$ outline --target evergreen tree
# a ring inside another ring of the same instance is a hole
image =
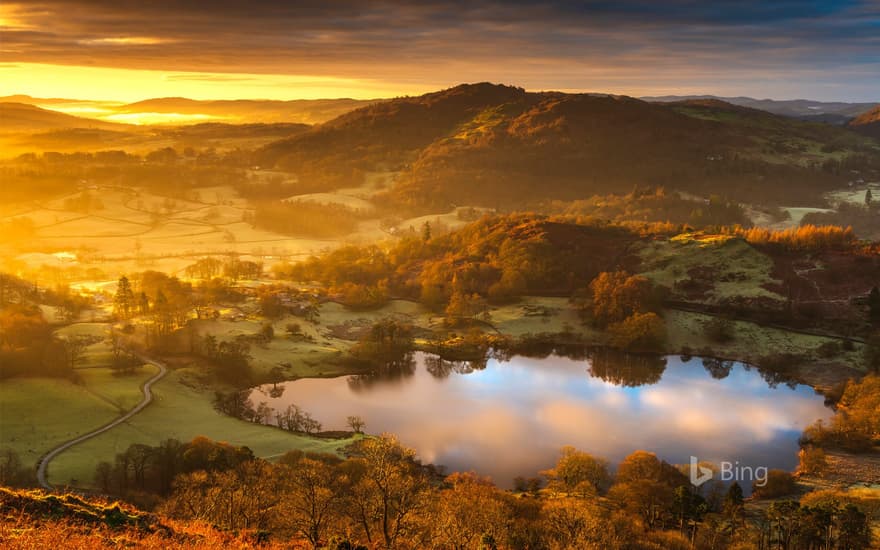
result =
[[[867,206],[871,206],[873,197],[872,198],[872,193],[871,189],[867,189],[865,196],[865,203]]]
[[[135,299],[130,282],[124,275],[119,279],[115,297],[114,298],[114,311],[116,315],[122,319],[128,319],[132,316]]]

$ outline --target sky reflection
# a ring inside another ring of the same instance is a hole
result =
[[[462,374],[453,370],[440,377],[427,371],[424,355],[417,355],[414,373],[388,382],[372,379],[368,385],[350,383],[349,376],[332,379],[307,379],[286,383],[283,395],[271,400],[266,386],[252,394],[253,403],[265,401],[278,410],[294,403],[313,415],[327,429],[344,429],[347,415],[359,415],[366,420],[368,433],[393,432],[407,445],[415,448],[423,461],[444,465],[450,471],[471,469],[493,478],[500,486],[508,486],[515,475],[531,476],[553,464],[562,445],[572,445],[616,463],[636,449],[651,450],[671,463],[687,463],[691,455],[716,463],[725,460],[745,465],[792,469],[796,463],[797,439],[805,426],[820,418],[829,418],[832,412],[823,405],[823,398],[806,386],[770,388],[758,371],[734,362],[714,373],[724,378],[714,378],[697,357],[685,363],[678,357],[668,357],[665,365],[651,365],[652,374],[632,373],[629,365],[617,371],[613,364],[604,364],[600,373],[605,379],[591,373],[591,362],[554,356],[541,359],[518,357],[506,362],[490,359],[485,369]]]

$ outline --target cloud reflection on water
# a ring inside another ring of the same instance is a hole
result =
[[[539,359],[514,356],[510,361],[489,360],[485,368],[461,375],[468,368],[447,365],[440,374],[435,363],[427,370],[424,355],[417,354],[414,372],[385,381],[380,378],[356,383],[356,392],[346,377],[332,379],[307,379],[286,383],[283,395],[277,399],[251,398],[256,402],[266,400],[278,410],[294,403],[323,423],[325,429],[344,429],[346,416],[356,414],[366,419],[368,432],[393,432],[418,452],[423,461],[445,465],[450,471],[474,469],[506,487],[516,475],[531,476],[552,465],[561,446],[570,444],[616,463],[635,449],[651,450],[671,463],[686,463],[691,454],[710,461],[730,460],[746,465],[791,468],[796,464],[797,439],[806,424],[831,416],[821,397],[805,386],[768,386],[758,371],[737,363],[725,365],[720,379],[714,364],[715,377],[697,361],[684,362],[678,356],[641,366],[606,359],[600,370],[589,361],[553,356]]]

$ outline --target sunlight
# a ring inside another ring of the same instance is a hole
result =
[[[144,112],[136,112],[134,113],[118,113],[97,117],[104,120],[139,125],[164,124],[189,124],[201,122],[229,120],[229,117],[221,117],[212,115],[204,114],[168,113]]]
[[[423,86],[399,86],[377,80],[311,75],[198,72],[167,71],[30,63],[0,64],[0,92],[26,94],[35,97],[57,97],[60,90],[64,90],[63,97],[70,99],[93,100],[98,99],[131,102],[152,98],[171,97],[185,97],[193,99],[273,99],[277,100],[342,98],[365,99],[396,96],[402,93],[421,93],[430,88]]]

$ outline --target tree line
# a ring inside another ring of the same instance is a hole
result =
[[[646,451],[635,451],[618,464],[613,473],[607,461],[571,447],[562,448],[557,464],[531,479],[516,479],[513,490],[501,490],[492,481],[472,473],[443,474],[441,470],[420,463],[413,452],[388,434],[359,440],[344,459],[333,455],[289,451],[274,464],[254,457],[250,450],[199,438],[185,445],[170,439],[155,447],[133,445],[111,463],[100,463],[96,470],[96,481],[104,491],[142,501],[173,518],[205,521],[224,529],[264,532],[279,540],[300,540],[315,548],[390,548],[485,549],[489,548],[718,549],[730,548],[833,549],[865,548],[871,542],[866,515],[854,502],[825,491],[796,500],[778,500],[746,517],[743,489],[736,483],[726,487],[715,481],[698,488],[691,485],[685,472]]]

